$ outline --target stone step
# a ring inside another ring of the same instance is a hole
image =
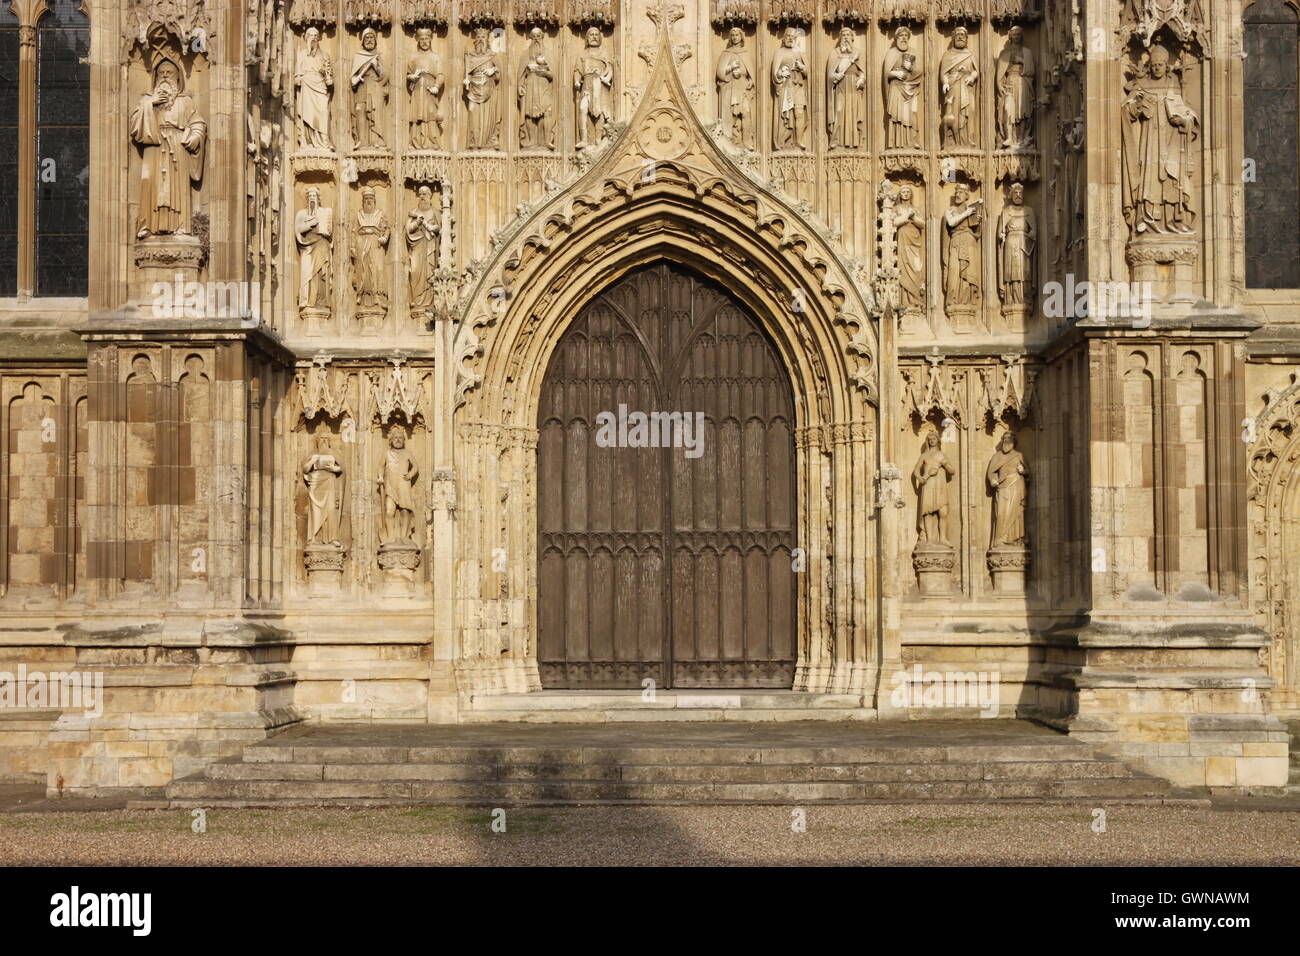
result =
[[[737,691],[706,689],[694,690],[675,689],[657,691],[653,700],[646,700],[641,691],[620,691],[575,693],[548,691],[525,694],[482,695],[471,698],[470,707],[474,712],[640,710],[661,713],[674,710],[736,710],[765,709],[799,711],[863,709],[863,695],[802,693],[791,691]]]
[[[167,789],[167,800],[372,800],[423,800],[436,803],[452,800],[479,800],[485,803],[542,801],[577,802],[615,799],[641,801],[676,800],[697,803],[770,801],[808,803],[830,800],[895,800],[904,801],[940,799],[996,800],[1011,798],[1153,797],[1165,794],[1169,788],[1150,778],[1135,778],[854,782],[742,782],[732,781],[653,783],[556,779],[530,782],[508,781],[349,780],[329,781],[247,781],[188,779],[173,782]]]
[[[637,783],[698,782],[860,782],[1070,779],[1109,779],[1133,777],[1132,770],[1117,760],[1063,760],[1059,761],[997,761],[982,763],[944,763],[768,764],[477,764],[449,763],[351,764],[286,764],[225,761],[209,766],[205,779],[216,781],[379,781],[390,782],[412,780],[463,782],[486,781],[545,781],[549,780],[618,781]]]
[[[512,723],[544,724],[623,723],[676,721],[683,722],[733,722],[874,721],[876,717],[875,709],[830,707],[817,709],[763,707],[741,708],[669,708],[659,709],[626,707],[601,710],[578,709],[574,710],[560,708],[541,710],[532,709],[472,711],[462,713],[461,722],[465,724]]]
[[[333,764],[617,764],[812,764],[1013,762],[1093,759],[1095,755],[1092,746],[1062,737],[1059,742],[1023,744],[958,744],[947,746],[871,747],[668,747],[658,746],[592,747],[460,746],[426,747],[344,746],[268,742],[246,747],[242,755],[245,763]],[[1038,738],[1042,741],[1053,741],[1057,738]]]

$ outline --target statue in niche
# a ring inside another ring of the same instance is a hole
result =
[[[918,546],[952,548],[948,535],[948,482],[955,473],[955,469],[942,450],[938,431],[931,430],[927,433],[921,454],[912,472],[912,481],[918,497],[917,518]]]
[[[998,56],[995,75],[997,106],[995,113],[998,142],[998,148],[1019,149],[1032,147],[1035,139],[1034,123],[1036,104],[1036,71],[1033,53],[1023,44],[1024,32],[1022,26],[1014,25],[1009,31],[1007,44]]]
[[[754,144],[754,120],[753,99],[754,81],[744,54],[745,33],[740,27],[732,27],[728,34],[727,48],[720,54],[717,65],[716,78],[718,97],[718,120],[722,125],[728,140],[739,148],[752,149]]]
[[[330,437],[325,433],[315,439],[315,450],[303,465],[303,479],[307,487],[308,505],[307,545],[340,547],[340,527],[341,523],[343,470],[332,450]]]
[[[1027,311],[1033,302],[1035,285],[1034,254],[1036,249],[1038,233],[1035,212],[1025,204],[1024,184],[1014,182],[1009,189],[1008,201],[999,215],[997,228],[999,297],[1007,311]]]
[[[1160,44],[1150,49],[1147,65],[1133,82],[1120,110],[1124,121],[1122,132],[1123,215],[1135,237],[1147,234],[1188,234],[1194,230],[1194,214],[1192,210],[1194,141],[1199,134],[1199,119],[1184,99],[1180,80],[1172,68],[1170,51]]]
[[[893,43],[883,59],[883,74],[887,126],[886,147],[892,149],[919,149],[921,145],[919,113],[921,105],[921,89],[923,73],[915,51],[910,50],[911,30],[901,25],[895,32]]]
[[[470,149],[498,149],[501,129],[500,98],[497,94],[501,73],[496,53],[490,48],[490,32],[481,27],[474,30],[472,35],[473,49],[465,53],[464,93],[467,106],[467,127],[466,146]]]
[[[406,236],[409,258],[409,295],[412,314],[429,314],[435,305],[435,276],[439,263],[439,250],[441,227],[441,210],[433,201],[433,191],[428,185],[421,185],[417,191],[418,203],[408,215],[406,227]]]
[[[351,124],[354,149],[386,148],[386,143],[380,131],[389,98],[389,79],[377,47],[378,33],[368,26],[361,35],[362,49],[354,53],[350,81],[352,96]]]
[[[607,124],[613,120],[612,88],[614,81],[614,67],[612,59],[601,48],[603,38],[599,28],[591,27],[586,31],[586,48],[578,55],[574,69],[574,86],[576,97],[577,131],[577,148],[584,148],[598,144],[604,137]]]
[[[855,33],[850,27],[844,27],[839,34],[836,47],[828,57],[826,72],[827,85],[828,139],[830,148],[857,148],[862,147],[865,127],[865,73],[855,46]]]
[[[521,149],[553,150],[555,146],[554,70],[545,55],[542,45],[544,33],[538,26],[529,30],[529,49],[520,69],[517,94],[521,118],[519,132]]]
[[[413,485],[420,473],[411,454],[406,448],[406,434],[402,427],[394,427],[390,432],[388,446],[380,476],[377,480],[378,490],[382,503],[382,514],[381,545],[413,543],[415,527],[413,495]]]
[[[772,57],[771,78],[774,101],[773,132],[773,148],[778,150],[787,149],[807,150],[808,98],[807,83],[809,74],[805,57],[795,48],[799,32],[795,27],[789,27],[782,33],[781,46]]]
[[[899,188],[898,199],[892,210],[892,221],[895,231],[895,245],[898,268],[899,310],[904,315],[922,313],[925,309],[924,222],[924,216],[913,206],[913,188],[907,184]]]
[[[1084,201],[1087,192],[1086,181],[1086,127],[1082,115],[1078,115],[1061,129],[1065,160],[1064,184],[1061,192],[1064,205],[1064,221],[1060,239],[1060,251],[1068,254],[1083,237],[1075,234],[1084,217]]]
[[[305,49],[300,50],[295,67],[294,84],[297,91],[296,103],[299,121],[298,132],[299,148],[332,149],[329,128],[329,107],[330,91],[333,85],[333,68],[329,55],[320,48],[320,31],[312,26],[305,33]]]
[[[137,238],[164,235],[190,235],[193,215],[193,189],[202,179],[208,125],[197,112],[192,98],[185,90],[183,73],[178,62],[161,51],[154,51],[152,90],[141,97],[130,118],[130,138],[142,151],[140,175],[140,201]]]
[[[969,188],[960,182],[955,189],[952,204],[945,213],[942,221],[943,229],[941,246],[944,275],[945,304],[949,316],[973,315],[980,299],[980,271],[979,236],[982,224],[982,199],[970,200]]]
[[[406,78],[409,97],[410,114],[409,127],[411,148],[419,150],[442,150],[443,123],[442,98],[445,88],[445,76],[440,55],[432,50],[433,31],[428,28],[420,28],[416,34],[417,51],[411,58]]]
[[[389,305],[388,274],[386,256],[391,234],[390,224],[384,212],[378,208],[376,189],[367,186],[362,192],[362,206],[356,217],[355,235],[351,250],[352,284],[358,311],[386,313]]]
[[[994,518],[990,548],[1022,548],[1026,546],[1025,520],[1027,468],[1023,454],[1016,447],[1016,436],[1009,431],[1002,436],[986,470],[986,479],[994,495]]]
[[[949,48],[942,58],[940,65],[941,93],[941,142],[944,149],[975,147],[978,129],[976,110],[978,95],[976,90],[979,74],[976,55],[969,47],[969,31],[964,27],[958,26],[953,33]]]
[[[320,188],[312,187],[307,190],[307,205],[295,216],[295,233],[300,256],[298,303],[300,309],[308,308],[327,310],[331,309],[332,283],[332,226],[333,212],[331,208],[320,206]]]

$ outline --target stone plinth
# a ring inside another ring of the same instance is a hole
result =
[[[927,595],[950,594],[954,589],[954,581],[953,574],[956,562],[954,549],[950,546],[942,545],[922,545],[918,544],[913,553],[913,564],[920,592]]]
[[[325,545],[311,545],[304,549],[303,555],[310,593],[314,596],[323,596],[338,595],[341,586],[346,555],[345,549],[338,545],[329,544]]]
[[[415,573],[420,564],[420,548],[415,544],[409,540],[381,544],[378,553],[378,562],[384,574],[383,594],[390,596],[409,596],[414,593]]]
[[[995,592],[1002,594],[1023,594],[1025,590],[1025,582],[1029,561],[1029,552],[1024,548],[1001,547],[988,550],[987,561]]]
[[[161,236],[147,236],[137,240],[134,249],[134,259],[137,267],[132,290],[133,297],[142,300],[152,300],[154,287],[160,283],[171,287],[197,281],[203,256],[202,244],[197,237],[190,235],[165,235]]]

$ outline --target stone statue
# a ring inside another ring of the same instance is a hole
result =
[[[502,72],[496,54],[489,46],[490,35],[488,29],[480,27],[473,31],[473,49],[465,52],[464,94],[467,106],[466,148],[495,150],[499,148],[501,127],[500,98],[497,94]]]
[[[554,71],[543,50],[544,33],[538,26],[529,31],[529,49],[520,69],[517,93],[520,112],[519,136],[521,149],[555,149],[555,128]]]
[[[426,27],[418,30],[416,36],[417,51],[410,60],[406,79],[410,112],[409,127],[411,148],[418,150],[442,150],[444,114],[442,108],[442,99],[445,88],[445,76],[440,55],[432,50],[432,30]]]
[[[979,74],[975,53],[969,47],[969,33],[965,27],[959,26],[953,31],[950,46],[942,58],[940,66],[941,92],[941,143],[944,149],[975,147],[978,131],[977,107],[978,97],[976,86]]]
[[[948,482],[955,473],[955,469],[942,450],[938,433],[932,430],[928,433],[920,456],[912,472],[912,481],[918,497],[917,519],[918,531],[918,546],[952,547],[948,535]]]
[[[1027,469],[1023,455],[1016,447],[1016,436],[1008,431],[1002,437],[986,471],[986,479],[994,495],[994,519],[990,548],[1026,547],[1025,517]]]
[[[1061,231],[1060,248],[1063,253],[1071,253],[1077,241],[1083,240],[1079,227],[1084,217],[1084,203],[1087,192],[1086,175],[1086,127],[1082,115],[1078,115],[1062,127],[1061,134],[1065,157],[1064,166],[1064,183],[1057,186],[1061,192],[1064,205],[1064,220]]]
[[[591,27],[586,31],[586,47],[576,58],[573,77],[576,103],[576,116],[577,148],[583,148],[596,145],[604,138],[606,126],[613,119],[613,99],[614,67],[612,59],[601,49],[602,35],[599,28]]]
[[[350,80],[352,95],[351,127],[354,149],[386,148],[386,143],[380,130],[383,125],[389,96],[389,78],[377,48],[377,32],[368,26],[361,35],[362,49],[354,54]]]
[[[308,458],[303,467],[303,479],[307,487],[308,501],[307,546],[322,545],[340,547],[339,532],[341,522],[343,469],[332,452],[330,436],[321,434],[315,440],[315,452]]]
[[[356,217],[355,233],[351,247],[352,285],[358,312],[386,314],[389,302],[388,273],[386,255],[391,235],[390,223],[384,212],[377,207],[376,190],[367,186],[362,192],[362,207]]]
[[[836,47],[828,57],[826,66],[828,143],[830,147],[858,148],[864,145],[865,120],[865,73],[855,46],[855,34],[851,28],[846,27],[840,30]]]
[[[316,186],[307,189],[307,206],[299,211],[295,218],[295,232],[300,254],[298,305],[301,309],[308,308],[329,310],[331,306],[332,272],[331,253],[333,209],[320,206],[320,191]]]
[[[332,149],[329,128],[329,109],[330,91],[333,85],[333,68],[329,55],[320,48],[320,34],[318,28],[312,27],[305,32],[305,49],[300,50],[295,67],[294,84],[297,90],[298,144],[300,148]]]
[[[892,222],[895,229],[895,247],[898,267],[899,311],[904,315],[925,312],[924,218],[913,204],[913,190],[911,186],[904,185],[899,188],[898,199],[892,210]]]
[[[754,111],[753,100],[754,80],[744,55],[745,33],[740,27],[734,27],[729,31],[727,47],[719,56],[716,72],[716,80],[718,96],[718,118],[729,141],[737,147],[749,149],[754,148]]]
[[[944,215],[941,247],[944,276],[945,306],[949,316],[973,316],[980,299],[980,285],[981,265],[979,250],[979,235],[982,224],[982,199],[969,200],[969,188],[960,182],[955,189],[952,204]]]
[[[414,518],[413,485],[419,474],[418,467],[406,447],[406,436],[402,427],[394,427],[389,434],[389,447],[386,453],[380,478],[377,479],[378,490],[383,505],[382,544],[410,543],[414,541],[415,522]]]
[[[1024,184],[1013,183],[1009,189],[1008,202],[1000,213],[997,227],[999,296],[1006,311],[1027,311],[1034,300],[1035,280],[1034,258],[1038,233],[1035,214],[1032,208],[1024,204]]]
[[[207,132],[206,122],[199,116],[192,98],[185,90],[183,74],[176,61],[161,55],[155,62],[152,92],[143,95],[130,117],[130,138],[142,151],[140,174],[140,202],[137,237],[177,234],[190,235],[193,215],[193,188],[202,181]]]
[[[782,34],[781,45],[773,56],[771,68],[771,80],[774,100],[773,121],[773,147],[778,150],[787,149],[807,150],[808,68],[804,55],[794,48],[799,31],[789,26]]]
[[[921,145],[919,113],[922,101],[921,94],[922,71],[916,53],[910,49],[911,30],[901,25],[895,32],[893,44],[883,59],[883,77],[887,126],[886,147],[893,149],[919,149]]]
[[[1018,149],[1031,147],[1035,139],[1034,123],[1036,104],[1036,73],[1033,52],[1023,44],[1024,30],[1016,24],[1009,31],[1007,44],[998,56],[995,77],[997,104],[995,115],[999,148]]]
[[[409,258],[409,292],[411,313],[428,313],[435,306],[435,292],[434,279],[439,263],[439,248],[441,228],[441,211],[434,202],[432,188],[424,184],[417,190],[418,204],[407,216],[406,235]]]
[[[1169,50],[1161,45],[1151,47],[1147,68],[1135,80],[1122,106],[1122,190],[1123,214],[1135,237],[1146,233],[1167,234],[1186,234],[1193,231],[1193,142],[1199,134],[1199,120],[1183,97],[1180,80],[1171,69]]]

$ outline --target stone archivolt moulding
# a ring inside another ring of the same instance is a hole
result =
[[[1288,562],[1294,562],[1297,536],[1294,530],[1288,540],[1285,514],[1293,513],[1300,490],[1300,377],[1289,388],[1273,396],[1267,408],[1254,420],[1247,419],[1247,425],[1254,427],[1254,441],[1249,444],[1248,481],[1252,604],[1259,619],[1273,636],[1273,665],[1270,671],[1280,687],[1296,685],[1294,671],[1300,664],[1300,648],[1289,637],[1292,627],[1287,617],[1288,595],[1286,578]]]
[[[689,104],[671,56],[657,55],[654,72],[633,118],[584,174],[545,202],[523,209],[512,235],[502,234],[499,247],[486,262],[473,264],[475,280],[463,302],[454,357],[457,363],[456,406],[482,379],[480,330],[515,328],[512,352],[519,355],[536,330],[585,273],[612,269],[623,247],[658,233],[724,266],[725,275],[746,274],[782,308],[807,359],[816,363],[827,350],[816,346],[813,338],[835,340],[846,378],[874,405],[878,392],[877,343],[871,318],[877,311],[871,289],[858,286],[852,263],[834,247],[827,226],[743,169],[703,126]],[[755,254],[782,264],[763,269]],[[660,30],[660,50],[669,49],[668,31]]]

